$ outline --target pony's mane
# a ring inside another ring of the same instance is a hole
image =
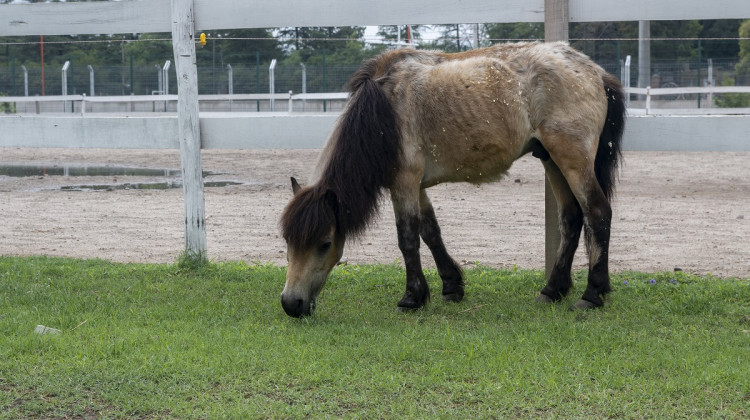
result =
[[[379,201],[385,188],[390,186],[397,171],[401,150],[401,138],[392,104],[374,77],[383,71],[384,65],[380,60],[382,56],[367,60],[349,81],[351,97],[345,111],[339,119],[327,146],[327,152],[321,165],[319,178],[315,184],[299,191],[286,207],[281,220],[282,234],[288,243],[305,247],[309,246],[327,232],[334,221],[339,233],[348,237],[361,235],[377,213]]]
[[[307,248],[315,244],[320,238],[329,233],[328,229],[337,221],[334,204],[336,199],[324,189],[316,186],[302,188],[286,206],[280,222],[283,236],[287,242],[296,246]]]

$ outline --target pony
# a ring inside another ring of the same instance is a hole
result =
[[[589,268],[586,290],[571,309],[589,309],[603,306],[605,295],[611,291],[608,263],[608,253],[612,212],[611,205],[621,153],[621,141],[625,120],[625,95],[619,80],[566,43],[516,43],[454,53],[408,49],[391,50],[364,62],[349,81],[350,98],[321,152],[311,184],[303,187],[292,177],[293,196],[280,217],[280,228],[287,245],[288,268],[281,301],[284,312],[293,317],[309,316],[332,268],[339,262],[347,239],[360,237],[377,214],[379,202],[388,191],[395,214],[398,244],[406,271],[406,291],[396,307],[403,310],[421,309],[429,300],[430,292],[420,263],[420,239],[429,247],[442,281],[442,298],[447,301],[460,302],[465,295],[462,269],[447,252],[433,208],[425,189],[443,182],[482,183],[500,179],[516,159],[528,153],[540,159],[557,203],[561,238],[553,268],[536,301],[548,303],[560,301],[572,288],[571,267],[583,228]]]

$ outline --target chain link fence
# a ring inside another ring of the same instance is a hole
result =
[[[93,66],[93,86],[90,67],[81,63],[71,63],[67,73],[68,94],[85,94],[99,96],[140,95],[156,95],[164,92],[163,62],[148,66]],[[651,60],[651,88],[673,87],[718,86],[727,85],[750,86],[750,74],[737,74],[736,69],[737,60],[728,59],[706,60]],[[345,91],[347,82],[359,65],[323,65],[291,66],[277,65],[274,74],[274,92],[278,94],[299,93],[324,93]],[[220,66],[198,66],[199,94],[253,94],[270,92],[268,66],[240,63]],[[25,69],[20,65],[4,61],[0,59],[0,96],[13,96],[62,95],[62,69],[45,66],[44,83],[42,87],[42,71],[39,65],[29,64]],[[603,68],[614,75],[620,75],[624,60],[599,62]],[[167,93],[176,94],[176,76],[174,66],[170,66],[167,76]],[[630,86],[638,86],[638,61],[634,56],[630,68]],[[660,97],[659,101],[696,101],[698,94]],[[721,101],[721,96],[714,96],[715,100]]]
[[[162,69],[165,63],[159,63],[152,66],[93,66],[94,95],[99,96],[140,95],[150,95],[163,93]],[[291,90],[295,93],[320,93],[345,91],[347,81],[359,66],[355,65],[335,65],[284,66],[280,65],[275,67],[275,93],[287,93]],[[62,95],[62,69],[46,66],[44,70],[44,89],[42,85],[42,67],[30,65],[24,70],[22,66],[0,62],[0,67],[7,70],[0,71],[0,95],[11,96]],[[269,71],[267,66],[260,66],[253,64],[231,64],[232,93],[239,94],[269,93]],[[198,67],[199,94],[226,94],[230,92],[230,70],[228,66],[218,67]],[[68,94],[84,94],[91,95],[91,72],[87,65],[77,65],[73,62],[67,72]],[[174,65],[168,69],[168,93],[176,93],[176,77]]]

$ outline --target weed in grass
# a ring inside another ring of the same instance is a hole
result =
[[[206,266],[209,262],[207,257],[203,252],[195,253],[186,251],[182,251],[177,258],[176,267],[181,270],[190,271],[199,269]]]

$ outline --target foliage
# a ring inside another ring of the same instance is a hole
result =
[[[750,108],[750,94],[744,93],[722,93],[724,94],[719,94],[714,97],[714,102],[718,107],[725,108]],[[721,86],[735,86],[735,78],[727,77],[721,81]]]
[[[739,37],[742,38],[739,43],[739,62],[735,65],[736,77],[744,79],[746,83],[750,81],[750,19],[743,21],[738,30]],[[729,108],[750,108],[750,94],[740,93],[728,93],[715,96],[714,102],[717,106]],[[723,86],[734,86],[736,82],[735,78],[729,77],[725,77],[720,84]]]
[[[365,27],[311,27],[283,28],[278,31],[282,48],[289,53],[293,52],[297,54],[301,61],[306,63],[313,56],[317,56],[323,51],[330,55],[332,60],[336,60],[337,55],[341,50],[351,49],[354,45],[358,45],[361,50],[365,44],[357,42],[353,45],[352,42],[360,39],[364,36]]]
[[[652,40],[652,56],[660,60],[676,60],[689,61],[697,58],[698,45],[694,38],[733,38],[741,21],[737,20],[695,20],[691,21],[651,21],[651,38],[693,38],[685,41],[669,40]],[[598,61],[612,61],[628,55],[637,56],[637,41],[623,41],[619,39],[638,39],[638,22],[592,22],[570,23],[569,36],[573,46]],[[544,39],[544,25],[540,23],[496,23],[481,25],[480,38],[498,42]],[[434,25],[441,32],[441,39],[429,46],[452,52],[470,48],[469,38],[474,36],[458,25]],[[708,40],[702,42],[703,56],[715,58],[731,58],[737,55],[738,41]],[[474,25],[465,25],[468,29]]]
[[[213,30],[208,32],[208,45],[197,50],[196,60],[199,67],[211,75],[201,74],[201,93],[226,93],[227,78],[225,74],[228,63],[237,69],[235,83],[237,93],[259,92],[266,88],[265,70],[272,59],[277,59],[280,66],[294,67],[287,72],[300,73],[299,64],[314,66],[354,66],[388,48],[389,43],[366,43],[363,39],[365,28],[360,26],[347,27],[315,27]],[[87,65],[92,65],[96,71],[97,94],[116,95],[132,93],[149,94],[158,89],[156,66],[162,67],[166,60],[174,60],[170,41],[171,33],[117,34],[44,36],[45,92],[60,93],[60,69],[65,61],[71,61],[68,92],[77,93],[88,90]],[[655,66],[658,60],[678,61],[693,66],[699,55],[698,37],[735,38],[742,20],[695,20],[691,21],[651,21],[651,33],[654,38],[688,38],[684,40],[653,40],[651,47]],[[637,57],[638,22],[587,22],[570,24],[571,44],[603,65],[615,65],[627,55]],[[23,86],[23,77],[19,69],[22,64],[29,70],[30,95],[41,93],[41,37],[37,36],[0,37],[0,91],[8,95],[19,94]],[[449,52],[462,51],[473,47],[476,25],[414,25],[411,32],[418,48],[440,49]],[[504,23],[478,25],[480,46],[511,39],[543,39],[544,29],[541,23]],[[742,49],[738,40],[705,40],[700,43],[700,57],[736,59]],[[338,89],[349,75],[324,76],[310,72],[310,85]],[[380,26],[378,34],[387,41],[396,39],[396,26]],[[439,39],[430,42],[420,41],[426,31],[437,31],[441,34]],[[750,62],[746,60],[736,68],[749,74]],[[734,79],[740,84],[747,84],[745,77],[738,73]],[[170,91],[174,92],[176,80],[174,76],[170,80]],[[407,38],[403,24],[400,28],[402,39]],[[289,75],[296,80],[301,74]]]
[[[540,271],[467,269],[467,300],[456,305],[439,300],[439,278],[433,269],[426,273],[435,295],[428,307],[406,315],[393,309],[403,289],[404,270],[399,266],[338,266],[321,295],[315,316],[299,320],[286,317],[277,300],[284,282],[284,267],[236,263],[206,264],[190,268],[173,265],[118,264],[97,260],[0,257],[0,418],[426,418],[747,418],[750,393],[750,363],[747,345],[750,332],[750,280],[692,276],[681,273],[624,273],[613,276],[614,292],[604,309],[577,313],[566,310],[579,293],[556,305],[539,305],[532,300],[544,281]],[[34,332],[36,324],[61,329],[61,334],[39,335]],[[586,273],[575,273],[576,289],[580,293]]]
[[[400,37],[402,43],[410,43],[414,45],[419,45],[422,38],[422,32],[425,26],[426,25],[388,25],[386,26],[379,26],[378,29],[377,35],[387,42],[392,43],[397,42]]]
[[[739,29],[739,37],[743,39],[739,43],[739,61],[736,67],[737,74],[746,77],[750,77],[750,18],[742,23]]]
[[[544,40],[544,25],[541,23],[498,23],[496,24],[487,24],[486,28],[489,38],[497,42],[529,40]]]
[[[4,102],[0,101],[0,113],[4,113],[8,114],[9,113],[16,113],[16,104],[14,103]],[[7,95],[0,94],[0,97],[5,96]]]

